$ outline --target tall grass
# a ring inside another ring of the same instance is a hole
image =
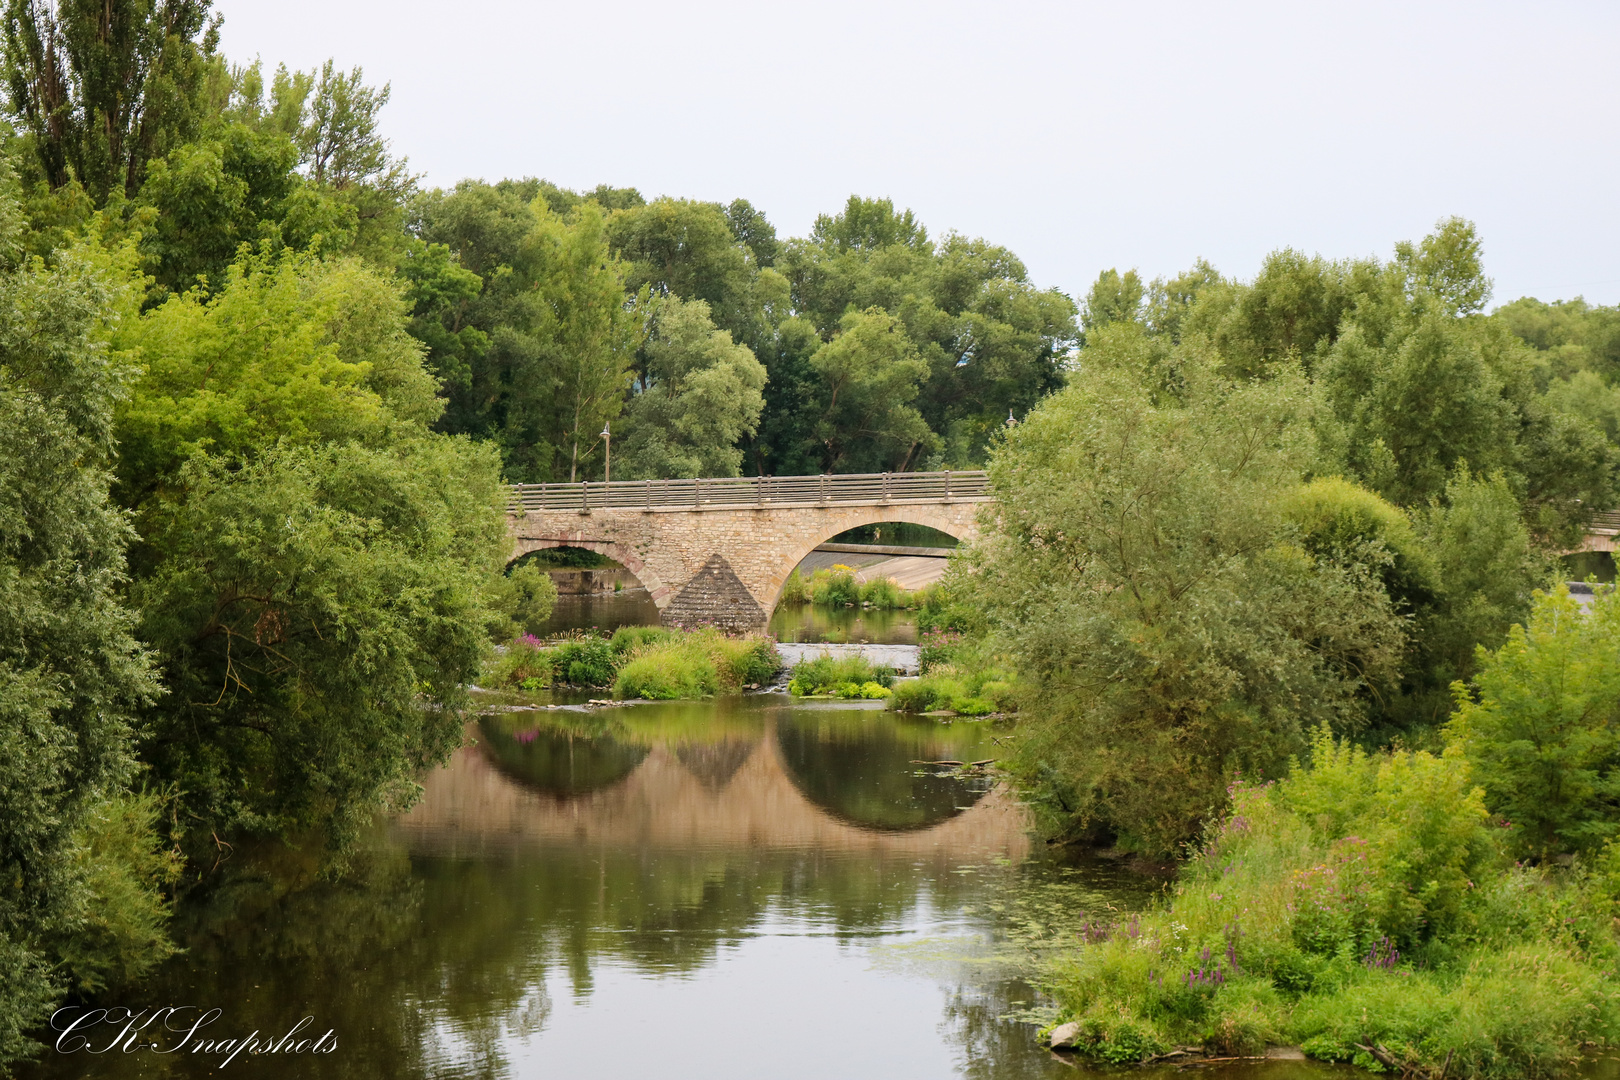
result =
[[[852,568],[840,564],[816,571],[807,579],[796,569],[790,573],[783,586],[780,602],[790,604],[813,604],[834,607],[857,606],[882,610],[918,609],[933,595],[934,586],[914,591],[903,590],[893,578],[877,578],[863,583],[858,581]]]
[[[770,640],[757,637],[729,638],[710,628],[650,639],[630,650],[614,681],[615,697],[660,700],[703,697],[721,693],[735,693],[748,686],[767,682],[780,667],[780,658]]]
[[[554,685],[600,688],[613,687],[616,697],[660,699],[696,698],[728,693],[771,679],[782,664],[771,640],[757,636],[728,638],[716,630],[675,631],[658,627],[623,627],[609,639],[585,635],[547,647],[528,634],[513,641],[484,675],[488,683],[535,690]]]

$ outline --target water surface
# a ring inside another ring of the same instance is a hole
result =
[[[321,878],[319,853],[274,847],[239,853],[184,907],[176,927],[187,949],[145,986],[108,1004],[194,1004],[222,1009],[219,1036],[282,1031],[306,1014],[336,1033],[338,1050],[325,1056],[236,1058],[229,1075],[370,1078],[441,1077],[944,1078],[1025,1079],[1075,1076],[1075,1069],[1035,1045],[1033,1025],[1009,1017],[1039,1003],[1002,947],[1009,888],[1020,880],[1060,882],[1070,908],[1141,905],[1158,885],[1105,861],[1059,866],[1029,836],[1024,808],[988,776],[962,776],[932,762],[996,758],[1001,731],[990,723],[903,718],[866,703],[806,703],[767,694],[750,698],[585,711],[525,708],[493,713],[471,727],[472,744],[427,777],[416,809],[379,828],[341,883]],[[24,1075],[50,1077],[223,1076],[218,1057],[54,1054]],[[1245,1077],[1317,1075],[1315,1066],[1268,1067]]]

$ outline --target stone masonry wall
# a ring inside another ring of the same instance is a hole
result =
[[[812,549],[847,529],[882,522],[903,522],[932,527],[967,542],[978,537],[976,514],[988,500],[972,499],[947,502],[899,502],[784,508],[767,507],[640,510],[631,508],[534,512],[508,517],[514,558],[545,547],[574,546],[600,552],[624,564],[650,592],[666,623],[689,625],[708,622],[739,630],[762,628],[775,605],[787,576]]]

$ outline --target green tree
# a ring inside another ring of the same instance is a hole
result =
[[[427,362],[449,376],[449,398],[443,428],[495,440],[502,448],[508,478],[522,482],[575,478],[601,448],[597,433],[621,412],[631,385],[631,373],[646,332],[647,288],[626,296],[626,266],[610,253],[603,209],[591,199],[573,202],[566,216],[551,209],[546,187],[536,180],[493,185],[466,181],[451,192],[429,192],[413,204],[414,232],[430,249],[407,258],[404,270],[415,286],[417,334],[436,345]],[[467,272],[482,282],[475,295]],[[444,244],[445,255],[432,255],[433,244]]]
[[[1396,676],[1404,628],[1374,565],[1325,543],[1314,552],[1301,545],[1286,510],[1312,454],[1307,386],[1297,373],[1258,383],[1227,381],[1209,357],[1184,349],[1177,358],[1179,385],[1174,393],[1155,386],[1144,328],[1116,321],[1089,338],[1086,363],[1072,381],[1011,430],[990,463],[999,506],[966,584],[1031,690],[1022,700],[1020,768],[1052,825],[1070,831],[1105,829],[1146,850],[1174,851],[1222,801],[1232,776],[1275,776],[1303,749],[1306,730],[1324,722],[1353,729],[1364,721],[1368,692]]]
[[[1135,321],[1139,318],[1146,290],[1134,268],[1121,275],[1114,267],[1100,273],[1084,301],[1081,318],[1086,330],[1095,330],[1116,321]]]
[[[751,287],[757,270],[752,250],[734,235],[725,209],[718,204],[664,198],[613,213],[607,217],[607,233],[614,253],[626,262],[626,284],[632,291],[647,284],[654,295],[706,302],[712,321],[745,344],[758,335]]]
[[[919,455],[909,467],[951,464],[963,466],[982,462],[985,447],[1010,413],[1022,413],[1059,384],[1068,355],[1077,338],[1074,302],[1059,292],[1033,288],[1022,263],[1006,248],[953,234],[936,244],[910,211],[897,212],[890,200],[851,197],[840,214],[819,216],[810,237],[783,245],[774,262],[790,285],[793,314],[813,324],[825,342],[839,332],[846,314],[877,308],[899,319],[929,372],[914,401],[934,437],[923,441],[939,455],[930,461]],[[803,460],[806,450],[780,438],[796,426],[788,414],[818,408],[810,399],[785,397],[778,388],[770,392],[760,440],[773,440],[759,449],[766,468],[781,472],[786,460]],[[803,385],[790,366],[780,374],[772,364],[775,353],[797,363],[803,353],[789,341],[785,350],[770,341],[755,342],[755,351],[766,363],[774,387]]]
[[[100,206],[115,194],[134,198],[144,182],[148,163],[195,137],[204,118],[205,88],[218,41],[218,18],[209,19],[210,0],[109,0],[103,4],[80,0],[52,5],[13,0],[7,6],[4,37],[8,105],[29,137],[40,176],[54,189],[78,180]]]
[[[1615,722],[1620,710],[1620,605],[1612,594],[1598,596],[1586,612],[1560,587],[1554,594],[1539,596],[1527,625],[1513,627],[1500,649],[1482,653],[1471,690],[1456,684],[1457,710],[1445,730],[1469,758],[1473,778],[1484,787],[1489,808],[1514,827],[1517,846],[1525,853],[1547,856],[1567,851],[1596,849],[1620,833],[1620,743]]]
[[[755,430],[764,402],[765,369],[746,347],[738,344],[709,320],[708,305],[701,301],[684,302],[673,296],[661,302],[645,350],[649,360],[623,416],[620,479],[640,479],[739,475],[743,454],[738,441]]]
[[[141,751],[160,776],[180,784],[189,811],[216,830],[283,831],[317,827],[342,846],[375,808],[404,808],[414,797],[416,771],[443,762],[461,741],[466,691],[482,665],[490,591],[505,548],[496,502],[497,464],[493,450],[426,433],[374,449],[351,444],[269,448],[236,469],[201,455],[187,462],[172,485],[177,494],[147,516],[146,544],[158,557],[131,591],[142,613],[140,635],[154,647],[169,694],[151,714]]]
[[[41,1022],[68,983],[90,990],[138,976],[168,949],[162,926],[168,910],[158,888],[168,876],[168,864],[154,853],[149,804],[134,804],[128,790],[138,771],[130,746],[140,708],[160,692],[119,595],[126,582],[124,552],[132,531],[108,496],[114,408],[131,374],[106,347],[108,323],[118,308],[112,269],[92,248],[64,252],[54,269],[16,262],[19,210],[9,196],[0,205],[0,520],[0,883],[0,1066],[32,1051],[26,1034]]]
[[[822,472],[904,471],[932,441],[932,433],[913,404],[928,369],[899,321],[879,309],[852,313],[843,318],[839,335],[808,358],[817,379],[815,440],[820,450]]]
[[[178,295],[139,319],[126,319],[114,343],[135,356],[143,371],[120,415],[119,499],[130,507],[145,507],[179,472],[184,462],[200,452],[239,462],[280,441],[297,444],[356,440],[376,445],[388,440],[403,420],[425,425],[440,415],[435,380],[422,369],[420,347],[405,331],[405,303],[397,284],[353,260],[322,261],[307,255],[286,254],[234,263],[222,288],[214,296]]]

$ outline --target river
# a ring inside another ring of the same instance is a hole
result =
[[[1025,979],[1027,943],[1009,938],[1009,926],[1032,921],[1026,897],[1051,896],[1067,917],[1140,908],[1163,884],[1103,858],[1059,857],[1031,836],[1027,812],[1003,783],[927,762],[993,760],[1005,752],[1006,731],[991,722],[900,717],[875,702],[801,702],[780,694],[599,709],[543,694],[490,698],[450,763],[423,776],[420,801],[367,836],[345,878],[327,879],[318,846],[243,845],[182,903],[174,927],[184,950],[144,985],[100,1004],[139,1007],[186,1005],[220,1009],[216,1038],[282,1031],[310,1015],[314,1032],[334,1031],[338,1049],[326,1056],[235,1058],[228,1073],[245,1077],[441,1078],[688,1077],[711,1080],[965,1077],[998,1080],[1112,1075],[1057,1058],[1034,1040],[1043,1004]],[[217,1056],[48,1053],[23,1078],[223,1076]],[[782,638],[916,640],[911,616],[799,609],[777,617]],[[636,595],[604,594],[573,605],[574,617],[636,620]],[[1322,1065],[1275,1062],[1223,1070],[1230,1080],[1326,1076]]]
[[[1145,903],[1158,884],[1103,859],[1062,864],[1031,838],[1025,811],[1003,785],[918,762],[996,758],[1003,732],[990,723],[902,718],[871,703],[803,703],[778,695],[593,710],[546,708],[544,695],[483,716],[449,765],[425,775],[420,803],[367,838],[348,879],[323,881],[317,852],[272,847],[238,852],[183,907],[175,927],[187,951],[120,1004],[219,1007],[221,1033],[280,1032],[306,1014],[337,1036],[337,1052],[298,1060],[238,1057],[229,1073],[246,1077],[593,1077],[1016,1078],[1073,1077],[1075,1070],[1035,1044],[1033,1025],[1008,1016],[1040,1003],[1007,952],[1005,914],[1018,886],[1056,884],[1070,907],[1121,910]],[[217,1058],[50,1054],[25,1077],[207,1077]],[[1246,1070],[1243,1076],[1300,1076],[1304,1064]]]

